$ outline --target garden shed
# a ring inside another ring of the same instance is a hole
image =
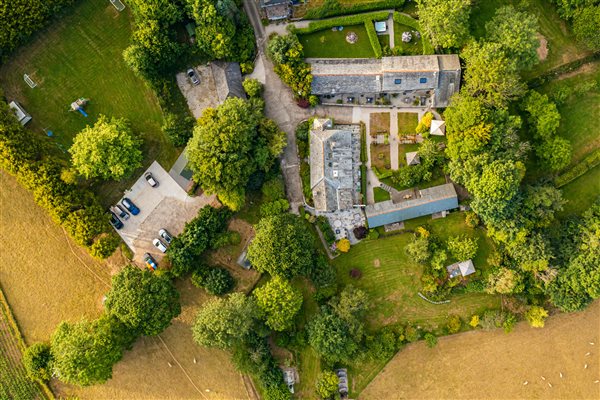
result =
[[[476,272],[474,265],[471,259],[468,260],[452,264],[446,267],[450,278],[451,279],[460,275],[464,277],[472,274]]]
[[[32,118],[19,103],[15,101],[10,101],[9,106],[14,112],[15,116],[17,119],[21,124],[22,125],[26,125]]]
[[[407,152],[406,154],[406,158],[407,166],[416,165],[420,164],[420,158],[418,152]]]
[[[445,136],[445,129],[446,129],[445,125],[445,121],[441,120],[432,120],[430,129],[430,133],[431,135],[440,136]]]

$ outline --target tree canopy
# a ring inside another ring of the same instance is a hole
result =
[[[132,266],[128,266],[112,278],[112,287],[106,297],[105,306],[107,314],[114,316],[124,324],[133,330],[147,336],[157,335],[170,325],[172,319],[180,314],[181,308],[179,301],[179,294],[170,280],[164,276],[159,276],[147,270],[143,270]]]
[[[215,109],[207,108],[200,119],[188,144],[187,153],[194,175],[194,179],[209,193],[216,193],[221,201],[233,210],[237,210],[244,204],[246,186],[251,175],[257,171],[268,172],[286,144],[285,135],[274,123],[263,116],[263,103],[258,99],[247,101],[237,98],[230,98]]]
[[[417,0],[419,22],[423,31],[430,39],[434,47],[441,48],[456,48],[460,47],[465,43],[469,36],[469,19],[471,8],[471,0]]]
[[[600,6],[596,5],[597,6],[590,6],[579,9],[576,12],[573,19],[573,30],[578,40],[585,44],[589,48],[594,51],[600,50]]]
[[[253,292],[259,309],[265,314],[267,326],[276,331],[284,331],[292,327],[293,322],[296,315],[301,309],[303,299],[302,292],[291,285],[290,282],[278,276],[273,276],[265,285],[258,288]]]
[[[279,276],[290,278],[302,272],[307,272],[312,265],[313,257],[313,239],[304,222],[297,216],[290,214],[282,214],[264,218],[256,225],[256,234],[248,249],[248,258],[252,265],[260,272],[267,272],[273,276]]]
[[[51,349],[49,343],[40,343],[38,342],[28,347],[23,355],[23,364],[27,372],[27,374],[31,379],[46,382],[52,377],[52,362]]]
[[[208,347],[214,347],[222,349],[229,349],[242,343],[245,339],[254,329],[255,323],[259,316],[259,312],[253,298],[247,297],[242,293],[238,292],[229,295],[225,298],[218,298],[210,300],[204,304],[198,313],[192,329],[194,339],[198,344]]]
[[[135,169],[141,166],[142,158],[141,145],[143,141],[133,133],[127,120],[122,118],[109,118],[101,114],[93,127],[88,126],[75,136],[73,144],[69,150],[74,168],[85,178],[119,179],[130,176]]]

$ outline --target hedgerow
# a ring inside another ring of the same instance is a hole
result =
[[[368,34],[370,42],[375,54],[375,58],[382,58],[382,50],[373,22],[370,20],[365,20],[364,25]]]
[[[354,25],[365,23],[369,21],[387,19],[390,13],[386,11],[381,11],[377,12],[355,15],[343,16],[341,17],[324,20],[310,22],[308,28],[295,28],[294,31],[297,34],[305,34],[330,28],[335,26]]]
[[[357,14],[355,13],[384,9],[399,8],[403,6],[406,0],[382,0],[378,2],[367,2],[346,6],[341,6],[337,0],[326,0],[321,7],[309,10],[304,17],[306,19],[320,19],[340,15]]]
[[[555,185],[559,188],[571,182],[577,178],[583,175],[588,171],[596,166],[600,165],[600,149],[597,149],[587,156],[580,162],[572,168],[567,171],[555,179]]]

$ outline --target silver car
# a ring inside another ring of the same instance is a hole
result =
[[[167,250],[167,245],[159,239],[154,239],[153,242],[152,242],[155,247],[163,253],[165,253]]]
[[[191,68],[187,70],[187,75],[193,85],[198,85],[200,84],[200,80],[197,74],[194,69]]]

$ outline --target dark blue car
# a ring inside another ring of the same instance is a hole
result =
[[[140,211],[138,207],[128,198],[125,197],[121,202],[124,207],[133,215],[138,215]]]
[[[111,211],[110,214],[110,222],[113,227],[118,230],[119,228],[120,230],[123,226],[123,224],[121,220]]]

